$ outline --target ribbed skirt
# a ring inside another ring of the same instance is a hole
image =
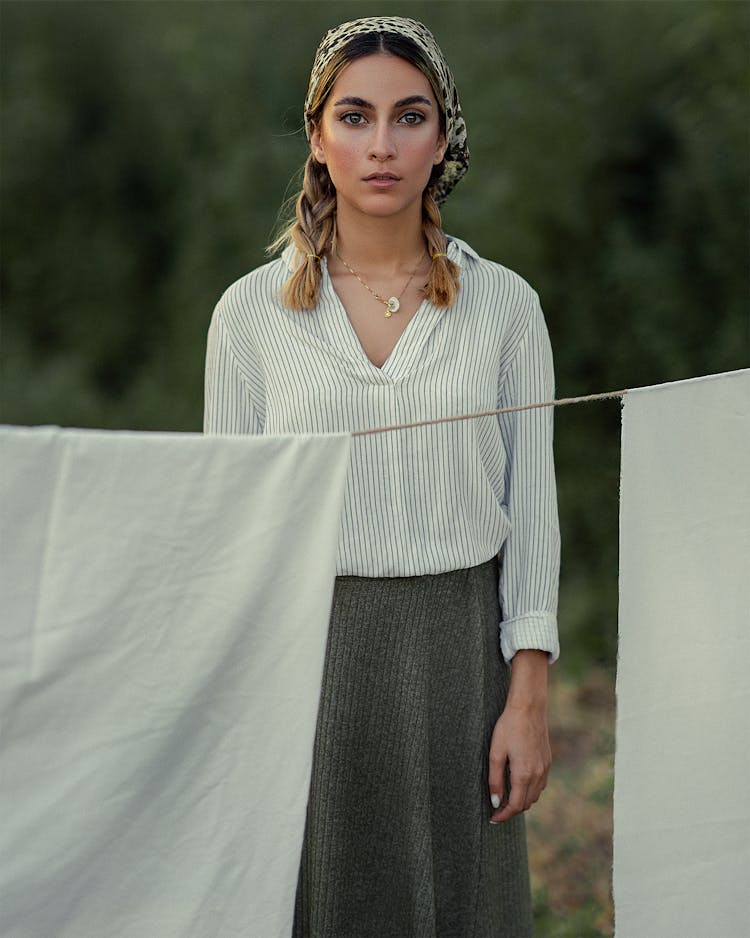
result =
[[[488,751],[491,734],[507,695],[509,672],[498,651],[498,568],[495,560],[476,567],[430,576],[395,578],[340,577],[336,580],[316,736],[313,770],[295,913],[294,938],[526,938],[532,932],[528,869],[523,817],[498,825],[489,824]]]

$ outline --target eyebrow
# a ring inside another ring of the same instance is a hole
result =
[[[375,105],[361,98],[354,96],[346,96],[336,101],[333,106],[354,106],[369,110],[375,110]],[[394,107],[399,108],[416,104],[422,104],[432,108],[432,102],[424,95],[415,94],[399,100],[395,103]]]

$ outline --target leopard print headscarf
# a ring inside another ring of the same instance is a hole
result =
[[[441,103],[445,112],[447,148],[445,154],[442,173],[437,182],[434,195],[438,204],[442,203],[468,170],[469,158],[466,125],[461,112],[458,95],[452,75],[440,49],[431,33],[422,23],[409,18],[384,16],[363,18],[344,23],[328,31],[323,38],[316,53],[307,94],[304,115],[306,136],[310,138],[311,130],[309,112],[318,84],[333,54],[343,47],[356,35],[367,33],[394,33],[408,38],[414,42],[430,62],[438,79],[442,97]]]

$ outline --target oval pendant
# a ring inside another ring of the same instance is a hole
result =
[[[388,300],[386,306],[388,313],[392,314],[398,311],[400,307],[400,303],[397,297],[391,296]]]

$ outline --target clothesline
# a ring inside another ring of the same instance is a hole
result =
[[[362,436],[433,425],[437,424],[467,420],[490,416],[494,416],[521,411],[549,407],[554,407],[607,399],[622,398],[628,393],[628,389],[619,390],[575,397],[563,398],[487,411],[448,417],[438,418],[403,424],[392,425],[365,430],[353,431],[350,436]]]

